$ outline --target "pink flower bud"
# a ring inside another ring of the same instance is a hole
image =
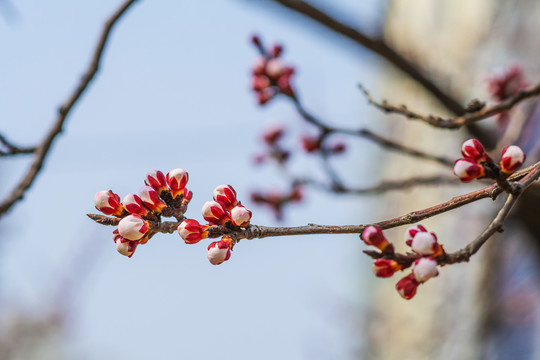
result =
[[[501,158],[500,163],[501,170],[503,173],[510,174],[516,171],[524,162],[526,157],[524,153],[521,148],[515,145],[510,145],[503,149]]]
[[[388,259],[381,259],[374,260],[373,266],[373,270],[374,274],[378,277],[385,278],[391,277],[396,271],[401,270],[402,266],[394,260]]]
[[[272,146],[276,144],[283,136],[285,132],[285,130],[282,126],[278,125],[273,126],[273,127],[266,129],[262,135],[263,140],[267,145]]]
[[[464,158],[466,159],[459,159],[455,162],[454,167],[454,173],[461,181],[466,182],[472,181],[474,179],[481,177],[485,175],[484,168],[480,165],[470,159]]]
[[[469,139],[463,143],[461,151],[463,156],[472,160],[477,163],[487,160],[489,157],[481,143],[476,139]]]
[[[124,198],[122,202],[123,205],[126,210],[131,214],[136,214],[142,216],[146,216],[150,215],[150,211],[144,206],[141,199],[138,195],[134,194],[129,194],[124,197]]]
[[[266,65],[266,73],[268,77],[274,80],[276,80],[283,74],[284,68],[284,67],[279,59],[275,58],[273,58],[268,61]]]
[[[166,176],[166,181],[171,191],[173,198],[176,198],[179,194],[183,194],[183,191],[188,181],[189,177],[187,172],[180,168],[178,168],[170,171]]]
[[[410,227],[406,230],[405,235],[405,241],[406,245],[411,246],[412,244],[412,240],[417,233],[420,232],[427,232],[426,228],[424,226],[420,225],[416,225],[411,227]]]
[[[419,254],[423,255],[427,255],[438,256],[442,254],[442,248],[438,242],[435,234],[426,232],[418,232],[412,239],[411,247],[413,251]]]
[[[384,251],[390,244],[379,227],[371,225],[366,228],[362,234],[362,238],[366,244],[376,247],[382,251]]]
[[[202,214],[205,220],[211,223],[216,224],[223,224],[230,220],[229,215],[225,207],[221,203],[214,201],[207,201],[203,206],[202,210]]]
[[[202,225],[197,221],[193,219],[186,219],[178,226],[177,230],[179,234],[185,242],[187,244],[193,244],[197,243],[201,240],[208,237],[208,230],[207,232],[208,225]]]
[[[435,277],[439,275],[437,268],[437,261],[432,258],[428,257],[423,257],[416,260],[412,272],[416,280],[420,283],[426,282],[428,280],[433,277]]]
[[[139,191],[139,196],[145,206],[152,211],[160,214],[164,207],[166,207],[166,203],[162,200],[160,198],[158,193],[153,187],[149,186],[143,186]]]
[[[320,150],[320,145],[321,140],[319,136],[314,137],[312,136],[303,136],[301,139],[303,149],[308,153],[312,153]]]
[[[111,215],[120,216],[123,212],[123,207],[121,203],[120,204],[120,199],[118,195],[114,193],[110,190],[106,191],[105,190],[99,191],[95,194],[94,200],[96,209],[102,212],[107,215]]]
[[[272,48],[271,55],[274,57],[279,57],[281,54],[283,50],[283,49],[282,45],[278,44],[275,44]]]
[[[120,221],[118,227],[119,235],[128,240],[136,241],[142,239],[149,230],[150,226],[148,221],[143,220],[141,216],[135,214],[127,216]]]
[[[271,83],[268,77],[264,75],[257,75],[259,76],[254,76],[252,79],[252,90],[257,91],[261,91],[269,87],[270,87]]]
[[[130,258],[133,254],[138,244],[138,242],[132,241],[130,241],[124,238],[118,234],[118,230],[113,231],[113,239],[115,243],[116,247],[116,250],[121,254]]]
[[[238,204],[236,191],[234,189],[231,185],[220,185],[214,189],[213,194],[213,199],[218,202],[222,203],[227,209],[230,209]]]
[[[157,170],[152,170],[147,173],[145,180],[145,184],[152,187],[160,194],[164,191],[168,190],[167,182],[165,176],[161,171]]]
[[[252,212],[248,210],[243,206],[241,205],[236,205],[230,212],[232,224],[236,226],[245,227],[249,225],[252,214]]]
[[[252,70],[253,75],[256,76],[264,75],[267,61],[265,57],[260,57],[255,63]]]
[[[231,238],[227,236],[223,236],[221,240],[219,241],[212,242],[208,247],[207,257],[211,264],[218,265],[229,259],[231,255],[231,250],[233,246],[233,242]]]
[[[401,279],[396,285],[396,289],[400,295],[401,296],[405,299],[408,300],[415,296],[419,283],[415,278],[413,274],[409,274],[409,275]]]

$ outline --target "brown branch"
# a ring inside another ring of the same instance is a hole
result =
[[[540,84],[520,91],[515,95],[503,101],[488,107],[484,107],[479,110],[454,118],[444,118],[432,115],[424,115],[408,109],[406,105],[394,105],[389,103],[385,100],[380,101],[376,101],[362,85],[358,86],[368,100],[368,102],[386,113],[394,113],[402,115],[410,119],[419,120],[438,128],[457,129],[474,123],[510,109],[517,104],[526,99],[540,95]]]
[[[0,204],[0,217],[6,213],[15,203],[22,199],[27,189],[29,189],[42,167],[53,142],[57,136],[61,133],[64,123],[73,107],[77,102],[88,87],[99,69],[103,53],[111,32],[114,26],[122,16],[136,0],[127,0],[120,6],[106,22],[93,55],[90,65],[87,71],[81,79],[77,87],[64,104],[60,107],[57,118],[46,136],[36,150],[34,155],[34,159],[28,171],[22,180],[15,188]]]
[[[21,154],[30,154],[35,152],[37,148],[33,147],[20,147],[15,145],[9,141],[1,134],[0,135],[0,144],[5,147],[7,151],[0,150],[0,157],[7,156],[11,156]]]

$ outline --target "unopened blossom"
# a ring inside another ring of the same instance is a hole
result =
[[[193,244],[197,243],[201,240],[208,237],[208,225],[202,225],[197,221],[193,219],[186,219],[178,226],[177,230],[179,234],[185,242],[187,244]]]
[[[116,247],[116,250],[121,254],[128,257],[132,257],[133,254],[138,244],[138,242],[128,240],[119,235],[118,230],[113,231],[113,239],[115,243]]]
[[[154,212],[159,213],[166,207],[166,203],[160,198],[158,192],[153,187],[149,186],[143,186],[139,191],[139,196],[143,204],[149,209]]]
[[[384,235],[381,228],[371,225],[364,230],[362,234],[362,238],[366,244],[376,247],[384,252],[390,244]]]
[[[414,266],[412,272],[416,280],[420,283],[422,283],[430,279],[430,278],[438,276],[437,261],[430,257],[421,257],[415,261]]]
[[[136,214],[141,216],[145,216],[145,217],[150,215],[150,213],[149,209],[144,206],[141,199],[138,195],[134,194],[127,194],[122,201],[122,203],[125,209],[131,214]]]
[[[482,144],[476,139],[468,139],[463,143],[461,151],[463,156],[472,160],[477,163],[484,161],[490,158],[489,157]]]
[[[483,167],[472,160],[467,158],[459,159],[455,162],[454,167],[454,173],[460,180],[464,182],[468,182],[485,175],[485,172]]]
[[[320,137],[316,136],[303,136],[301,139],[302,146],[305,151],[309,153],[311,153],[316,152],[320,150],[321,140],[320,142]]]
[[[184,170],[180,168],[177,168],[170,171],[166,176],[166,181],[171,191],[173,198],[175,198],[179,195],[183,194],[184,189],[187,183],[189,178],[188,173]]]
[[[185,188],[184,191],[184,195],[182,201],[183,204],[188,204],[191,200],[193,196],[193,192],[192,191]]]
[[[160,195],[165,191],[169,190],[166,179],[165,175],[160,171],[158,170],[152,170],[147,173],[144,183],[148,186],[150,186],[154,188]]]
[[[506,174],[510,174],[514,172],[521,167],[526,157],[524,153],[520,147],[515,145],[511,145],[503,148],[500,164],[501,171]]]
[[[416,279],[412,273],[397,282],[396,289],[400,295],[405,299],[408,300],[415,296],[418,287],[420,283]]]
[[[405,233],[405,241],[406,245],[411,246],[412,242],[412,240],[417,233],[420,232],[427,232],[426,228],[424,226],[420,225],[415,225],[413,226],[408,228]]]
[[[232,223],[236,226],[245,227],[249,225],[251,217],[252,217],[252,212],[241,205],[238,205],[231,209],[230,214]]]
[[[443,250],[439,243],[438,243],[436,235],[433,233],[423,232],[419,232],[413,237],[411,245],[412,250],[418,254],[423,255],[427,255],[438,256],[442,254]]]
[[[218,202],[214,201],[207,201],[203,206],[202,210],[202,214],[205,220],[211,223],[216,224],[223,224],[230,220],[229,215],[224,205]]]
[[[136,241],[142,239],[146,235],[150,228],[148,221],[145,221],[140,215],[132,214],[120,220],[118,227],[119,234],[124,238],[128,240]]]
[[[102,191],[98,191],[95,195],[94,200],[96,209],[102,212],[107,215],[120,216],[123,212],[123,207],[121,203],[118,195],[114,193],[110,190],[106,191],[104,190]]]
[[[232,208],[238,204],[236,191],[234,189],[231,185],[219,185],[214,189],[213,194],[213,199],[218,202],[222,204],[228,209]]]
[[[231,238],[227,236],[223,236],[221,240],[213,242],[208,246],[207,256],[210,263],[214,265],[218,265],[229,259],[231,255],[231,250],[234,244]]]
[[[385,278],[391,277],[395,272],[401,270],[402,266],[394,260],[380,258],[382,259],[376,259],[373,264],[373,270],[374,274],[378,277]]]

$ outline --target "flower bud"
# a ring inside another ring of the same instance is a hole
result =
[[[442,254],[443,250],[439,243],[438,243],[436,235],[434,233],[422,232],[418,232],[412,239],[411,247],[413,251],[419,254],[423,255],[427,255],[438,256]]]
[[[472,181],[474,179],[481,177],[485,175],[484,168],[480,165],[470,159],[465,158],[463,159],[459,159],[455,162],[454,167],[454,173],[461,181],[466,182]]]
[[[105,190],[99,191],[95,194],[94,200],[96,209],[102,212],[107,215],[111,215],[120,216],[123,212],[123,207],[121,203],[120,204],[120,199],[118,195],[114,193],[110,190],[106,191]]]
[[[248,210],[243,206],[241,205],[236,205],[230,212],[231,220],[233,224],[233,225],[243,227],[245,227],[249,225],[252,214],[252,212]]]
[[[271,83],[268,77],[264,75],[257,75],[259,76],[254,76],[252,79],[252,90],[257,91],[261,91],[271,86]]]
[[[420,283],[422,283],[430,279],[430,278],[438,276],[437,261],[432,258],[428,257],[423,257],[416,260],[412,272],[416,280]]]
[[[119,235],[128,240],[136,241],[142,239],[149,230],[150,226],[148,221],[143,220],[141,216],[135,214],[127,216],[120,221],[118,227]]]
[[[141,199],[138,195],[134,194],[129,194],[124,197],[124,198],[122,202],[123,205],[126,210],[131,214],[136,214],[141,216],[145,216],[145,217],[150,215],[150,211],[144,206]]]
[[[165,176],[161,171],[157,170],[152,170],[147,173],[145,180],[145,184],[152,187],[160,194],[164,191],[168,190],[167,182]]]
[[[515,145],[511,145],[503,148],[500,164],[501,171],[506,174],[510,174],[516,171],[524,162],[526,157],[524,153],[521,148]]]
[[[116,250],[121,254],[130,258],[131,258],[138,244],[138,242],[132,241],[130,241],[124,238],[118,234],[118,230],[113,231],[113,239],[115,243],[116,247]]]
[[[202,214],[205,220],[211,223],[216,224],[223,224],[229,220],[230,220],[229,215],[226,210],[224,206],[220,203],[215,201],[207,201],[203,206],[202,210]]]
[[[197,243],[201,240],[208,237],[208,230],[207,232],[208,225],[202,225],[197,221],[193,219],[186,219],[178,226],[177,230],[179,234],[185,242],[187,244],[193,244]]]
[[[400,295],[401,296],[405,299],[408,300],[415,296],[419,283],[415,278],[413,274],[409,274],[409,275],[403,278],[399,281],[398,281],[396,285],[396,289]]]
[[[152,211],[157,213],[161,213],[161,212],[166,205],[164,201],[160,199],[158,192],[153,187],[149,186],[143,186],[139,191],[139,196],[145,206]]]
[[[412,240],[417,233],[420,232],[427,232],[426,228],[424,226],[420,225],[416,225],[411,227],[410,227],[406,230],[405,235],[405,241],[406,245],[411,246],[412,244]]]
[[[189,204],[193,196],[193,192],[185,188],[184,191],[184,193],[182,201],[183,204]]]
[[[402,266],[394,260],[388,259],[382,259],[382,258],[374,261],[372,270],[377,277],[386,278],[391,277],[395,272],[401,270]]]
[[[284,68],[284,67],[279,59],[275,58],[268,60],[267,64],[266,65],[265,71],[268,77],[274,80],[276,80],[283,74]]]
[[[178,168],[170,171],[166,176],[166,181],[171,191],[173,198],[176,198],[180,194],[182,194],[185,187],[188,181],[189,177],[187,172],[180,168]]]
[[[384,251],[390,244],[383,234],[382,229],[376,226],[370,225],[364,230],[362,234],[362,238],[366,244],[376,247],[384,252]]]
[[[487,160],[489,157],[481,143],[476,139],[469,139],[463,143],[461,151],[463,156],[472,160],[477,163]]]
[[[220,185],[214,189],[213,194],[213,199],[218,202],[222,203],[228,210],[232,208],[237,205],[238,201],[237,200],[237,195],[235,189],[230,185]]]
[[[218,265],[229,259],[231,255],[231,250],[233,246],[233,242],[231,238],[227,236],[223,236],[221,240],[213,242],[208,246],[207,256],[210,263],[214,265]]]

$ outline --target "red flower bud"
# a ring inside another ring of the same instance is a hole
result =
[[[230,209],[238,204],[236,191],[234,189],[231,185],[220,185],[214,189],[213,194],[213,199],[218,202],[224,205],[228,209]]]
[[[304,136],[301,139],[303,148],[306,152],[311,153],[315,152],[320,150],[320,137]]]
[[[134,241],[130,241],[126,239],[119,235],[118,230],[113,231],[113,239],[115,243],[116,247],[116,250],[121,254],[130,258],[131,258],[137,247],[138,243],[138,242]]]
[[[106,191],[105,190],[99,191],[95,194],[94,200],[96,209],[102,212],[107,215],[111,215],[120,216],[123,212],[123,207],[121,203],[120,204],[120,199],[118,195],[114,193],[110,190]]]
[[[166,176],[166,181],[168,185],[171,190],[172,197],[175,198],[179,195],[183,193],[185,187],[188,181],[189,177],[187,172],[180,168],[178,168],[170,171]]]
[[[255,63],[252,69],[252,73],[254,76],[258,76],[265,75],[265,72],[267,60],[265,57],[260,57]]]
[[[147,173],[144,183],[148,186],[152,187],[160,194],[164,191],[168,190],[167,182],[165,176],[161,171],[157,170],[152,170]]]
[[[160,214],[164,207],[166,207],[166,203],[162,200],[160,198],[158,193],[153,187],[149,186],[143,186],[139,191],[139,196],[145,206],[152,211]]]
[[[236,205],[230,212],[232,224],[236,226],[245,227],[249,225],[252,214],[252,212],[248,210],[243,206],[241,205]]]
[[[412,272],[416,280],[420,283],[426,282],[428,280],[433,277],[435,277],[439,275],[437,268],[437,261],[432,258],[428,257],[423,257],[416,260]]]
[[[415,296],[419,283],[415,278],[413,274],[409,274],[409,275],[401,279],[396,285],[396,289],[401,296],[405,299],[408,300]]]
[[[472,160],[467,158],[463,159],[459,159],[455,162],[454,167],[454,173],[460,180],[464,182],[468,182],[485,175],[484,168]]]
[[[273,46],[271,53],[272,56],[276,58],[280,56],[283,50],[283,49],[282,45],[278,44],[277,44]]]
[[[142,239],[146,234],[150,228],[148,221],[143,220],[141,216],[137,215],[130,215],[125,217],[119,222],[118,229],[119,235],[128,240],[136,241]]]
[[[266,144],[270,146],[274,145],[277,141],[283,137],[285,131],[283,127],[281,126],[274,126],[264,131],[263,136],[263,140]]]
[[[227,236],[223,236],[221,240],[219,241],[212,242],[208,247],[207,257],[211,264],[218,265],[229,259],[231,255],[231,250],[234,244],[231,238]]]
[[[185,242],[187,244],[193,244],[197,243],[201,240],[208,237],[208,225],[202,225],[197,221],[193,219],[186,219],[178,226],[177,230],[179,234]]]
[[[382,229],[376,226],[371,225],[366,228],[362,234],[362,238],[366,244],[376,247],[382,251],[384,251],[390,244],[383,234]]]
[[[411,246],[412,244],[412,240],[417,233],[420,232],[427,232],[426,228],[424,226],[420,225],[416,225],[411,227],[410,227],[406,230],[405,235],[405,241],[406,245]]]
[[[182,202],[184,204],[188,204],[191,200],[193,196],[193,192],[185,188],[184,191],[184,196]]]
[[[481,143],[476,139],[469,139],[463,143],[461,151],[463,156],[472,160],[477,163],[487,160],[489,157]]]
[[[503,148],[500,164],[501,171],[506,174],[510,174],[514,172],[519,168],[520,168],[524,161],[526,157],[524,153],[521,148],[515,145],[511,145]]]
[[[221,203],[214,201],[207,201],[203,206],[202,210],[202,214],[205,220],[213,224],[223,224],[230,220],[229,215],[225,207]]]
[[[122,202],[123,205],[126,210],[131,214],[137,214],[145,217],[150,215],[150,211],[144,206],[141,199],[138,195],[134,194],[129,194],[124,197],[124,198]]]
[[[268,77],[264,75],[257,75],[252,78],[252,90],[257,91],[261,91],[269,87],[270,87],[271,83]]]
[[[373,266],[373,270],[374,274],[378,277],[385,278],[391,277],[395,272],[401,270],[402,266],[394,260],[388,259],[381,259],[374,260]]]

